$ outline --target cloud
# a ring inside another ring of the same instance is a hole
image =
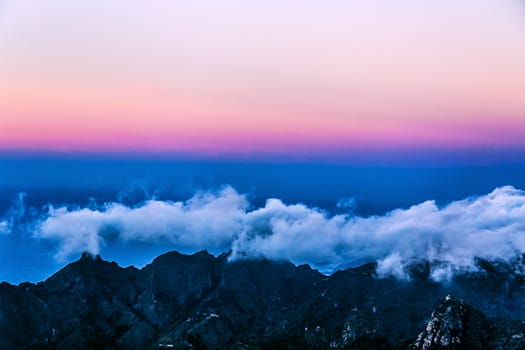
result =
[[[4,219],[0,219],[0,234],[10,234],[15,231],[22,230],[26,230],[30,228],[30,226],[34,226],[34,221],[33,212],[27,210],[25,203],[25,198],[28,193],[22,192],[18,192],[15,196],[12,201],[11,205]]]
[[[60,241],[60,248],[56,258],[64,259],[71,254],[86,250],[98,254],[102,245],[113,240],[157,242],[155,243],[168,242],[181,248],[190,249],[227,249],[231,243],[233,235],[241,230],[248,203],[245,197],[230,187],[226,187],[217,193],[198,193],[186,202],[150,200],[137,207],[130,207],[117,203],[109,203],[98,209],[79,208],[71,210],[65,207],[56,208],[50,207],[48,217],[36,228],[35,237]]]
[[[300,205],[288,206],[277,200],[269,200],[265,207],[246,214],[244,232],[234,243],[234,253],[246,255],[260,254],[274,258],[289,258],[296,262],[306,262],[325,269],[350,261],[361,261],[368,258],[379,262],[378,273],[404,276],[407,265],[422,260],[436,263],[432,274],[435,279],[442,279],[457,270],[473,269],[475,258],[484,258],[490,260],[508,260],[525,251],[525,193],[512,187],[502,187],[485,196],[453,202],[441,208],[433,201],[427,201],[406,209],[398,209],[381,216],[362,217],[351,215],[338,215],[330,216],[321,210]],[[271,233],[263,235],[255,233],[253,222],[262,222],[267,226],[266,231]]]
[[[357,205],[355,198],[351,197],[351,198],[346,197],[337,201],[336,206],[337,208],[341,209],[345,209],[348,211],[352,211],[356,209]]]
[[[9,224],[7,220],[4,220],[0,221],[0,234],[9,234],[11,231],[9,227]]]
[[[410,264],[424,260],[432,263],[432,277],[437,280],[446,279],[456,272],[475,269],[475,258],[483,258],[489,260],[510,260],[525,252],[525,192],[509,186],[498,188],[486,195],[455,201],[441,207],[433,201],[427,201],[405,209],[397,209],[380,216],[361,217],[354,214],[352,205],[347,213],[333,215],[321,209],[300,204],[288,205],[277,199],[268,199],[264,207],[252,208],[246,197],[229,186],[214,192],[199,192],[187,201],[171,201],[149,200],[138,206],[132,207],[117,203],[109,203],[97,209],[81,208],[51,207],[35,228],[35,238],[59,241],[58,260],[86,250],[98,254],[105,244],[135,241],[158,243],[169,243],[176,249],[192,250],[209,249],[213,251],[232,250],[231,259],[263,256],[273,259],[286,259],[298,263],[308,263],[326,272],[341,264],[371,260],[377,261],[379,274],[406,278],[406,270]]]

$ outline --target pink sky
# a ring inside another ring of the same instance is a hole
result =
[[[148,2],[134,1],[24,1],[0,1],[0,149],[112,152],[145,151],[227,154],[258,152],[296,153],[319,151],[438,148],[449,149],[491,148],[525,148],[525,6],[518,1],[467,0],[391,1],[223,1]]]

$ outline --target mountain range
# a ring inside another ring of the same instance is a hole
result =
[[[522,260],[511,262],[491,262],[478,259],[475,271],[458,273],[446,281],[437,282],[430,277],[431,263],[421,262],[412,264],[406,279],[377,276],[375,262],[340,270],[330,275],[325,275],[307,265],[297,266],[289,262],[260,259],[229,260],[229,252],[216,256],[203,251],[190,255],[172,252],[161,255],[143,268],[124,267],[85,252],[79,260],[68,265],[43,282],[14,285],[4,282],[0,286],[0,349],[525,349],[525,278]]]

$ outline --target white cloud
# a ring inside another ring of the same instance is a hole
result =
[[[443,207],[438,207],[434,201],[427,201],[406,209],[397,209],[381,216],[361,217],[350,214],[331,215],[321,209],[308,207],[302,204],[288,205],[277,199],[269,199],[263,207],[251,210],[245,197],[229,186],[216,193],[199,193],[187,201],[181,202],[150,200],[137,207],[129,207],[116,203],[111,203],[98,210],[82,208],[72,210],[65,208],[52,208],[37,228],[35,237],[58,240],[61,248],[56,256],[61,259],[85,249],[97,254],[104,243],[111,240],[160,242],[167,241],[180,248],[225,250],[232,249],[232,258],[263,256],[274,259],[289,259],[296,263],[309,263],[325,271],[343,263],[371,258],[379,262],[378,273],[404,277],[407,264],[422,260],[436,262],[432,275],[436,280],[446,278],[458,270],[473,269],[475,257],[491,260],[509,260],[525,252],[525,193],[512,187],[501,187],[486,195],[453,202]]]
[[[186,202],[178,202],[150,200],[137,207],[130,207],[116,203],[107,204],[101,209],[95,210],[86,208],[71,210],[64,207],[50,209],[49,215],[38,227],[35,233],[35,237],[58,240],[62,243],[56,258],[63,259],[71,254],[86,250],[95,253],[99,253],[101,246],[106,240],[143,241],[151,241],[158,242],[167,241],[182,248],[199,249],[228,248],[235,233],[240,231],[248,203],[244,196],[239,194],[229,186],[218,193],[199,193]]]

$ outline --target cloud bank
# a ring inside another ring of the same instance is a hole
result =
[[[377,261],[379,274],[406,277],[406,269],[410,264],[423,260],[434,262],[432,277],[437,280],[449,277],[455,272],[475,269],[474,259],[510,260],[525,252],[525,192],[508,186],[495,189],[489,194],[453,202],[440,208],[434,201],[427,201],[406,209],[397,209],[380,216],[361,217],[354,214],[353,205],[349,205],[346,213],[334,215],[321,209],[299,204],[288,205],[277,199],[268,199],[263,207],[253,208],[245,196],[229,186],[214,192],[199,192],[187,201],[170,201],[150,200],[133,207],[117,203],[108,203],[98,208],[49,207],[47,212],[34,226],[34,237],[59,242],[56,259],[64,259],[85,250],[98,254],[106,244],[137,241],[169,244],[176,249],[192,250],[209,249],[213,251],[232,250],[231,259],[262,256],[273,259],[286,259],[298,263],[308,263],[326,272],[341,264],[352,262]],[[8,227],[7,220],[0,222],[0,231]]]

